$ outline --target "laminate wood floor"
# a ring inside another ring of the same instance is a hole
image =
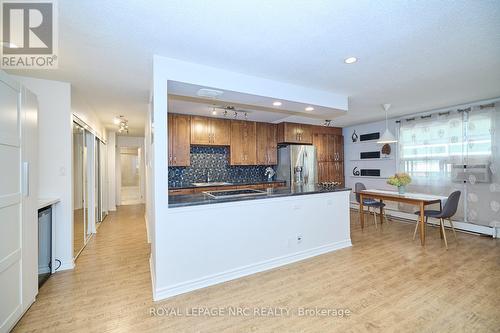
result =
[[[423,249],[417,240],[412,242],[413,224],[397,222],[381,226],[376,230],[368,217],[368,227],[360,231],[357,213],[352,213],[352,247],[272,270],[154,303],[152,299],[149,266],[149,247],[147,243],[144,219],[144,207],[140,206],[121,206],[116,214],[111,214],[102,224],[97,235],[93,237],[78,259],[74,270],[55,274],[42,287],[36,301],[15,328],[16,332],[461,332],[500,332],[500,240],[461,233],[457,244],[448,230],[450,249],[446,252],[437,228],[427,227],[427,245]],[[252,311],[249,316],[186,316],[186,308],[226,308],[230,306]],[[300,316],[296,313],[302,308],[316,308],[349,309],[351,313],[349,317],[319,316]],[[292,315],[276,316],[253,316],[253,310],[268,307],[288,309]],[[172,309],[176,311],[178,317],[161,315]],[[159,315],[150,315],[153,310]]]

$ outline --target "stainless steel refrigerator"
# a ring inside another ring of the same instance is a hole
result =
[[[316,147],[311,145],[289,145],[278,148],[278,156],[277,179],[287,180],[287,185],[295,186],[296,185],[313,185],[317,183],[318,176],[317,167]]]

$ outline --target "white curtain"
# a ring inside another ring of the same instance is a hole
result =
[[[459,111],[457,110],[401,120],[399,131],[399,172],[408,172],[412,178],[412,184],[408,187],[408,191],[448,196],[454,190],[462,190],[461,201],[455,219],[480,224],[489,225],[495,218],[493,209],[484,210],[486,203],[495,209],[497,205],[498,193],[494,190],[498,184],[498,152],[498,136],[494,130],[495,119],[499,115],[493,104],[486,107],[474,107]],[[490,179],[486,181],[478,181],[472,174],[467,176],[465,181],[459,179],[456,174],[464,171],[464,166],[482,165],[487,167]],[[414,207],[401,205],[401,209],[407,211],[414,211]]]

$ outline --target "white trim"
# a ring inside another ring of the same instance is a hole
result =
[[[146,225],[147,239],[148,243],[151,243],[150,235],[149,230],[149,224],[148,222],[147,211],[144,216],[144,218]]]
[[[453,220],[454,226],[457,231],[461,231],[477,233],[487,235],[494,236],[495,228],[491,227],[485,226]],[[388,216],[405,219],[416,222],[416,216],[413,214],[387,208],[385,210]],[[439,221],[433,218],[429,218],[427,223],[434,225],[439,225]],[[351,208],[357,210],[359,209],[359,205],[355,202],[351,202]],[[450,227],[449,222],[445,220],[445,226]]]
[[[71,270],[75,268],[74,260],[71,260],[71,262],[62,262],[60,266],[57,270],[56,272],[64,271],[67,270]]]
[[[197,279],[184,282],[172,286],[161,288],[157,288],[153,293],[153,300],[157,301],[188,292],[235,279],[245,276],[265,271],[285,265],[337,250],[352,246],[351,239],[341,241],[284,256],[275,258],[257,263],[245,266]],[[152,286],[155,286],[154,281]]]
[[[155,277],[155,273],[153,264],[152,259],[153,261],[152,254],[150,254],[149,260],[150,268],[151,282],[152,290],[153,300],[156,300],[157,298],[156,284]]]

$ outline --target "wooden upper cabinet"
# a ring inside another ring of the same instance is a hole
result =
[[[256,165],[256,123],[254,122],[237,120],[231,120],[231,128],[230,163],[232,165]]]
[[[223,119],[195,116],[191,116],[191,144],[196,145],[203,145],[226,146],[230,145],[230,121]]]
[[[205,117],[193,116],[191,118],[191,144],[196,145],[208,145],[210,141],[210,133],[209,118]]]
[[[190,166],[190,141],[191,133],[190,116],[177,114],[168,114],[168,160],[169,166]]]
[[[319,133],[315,133],[314,135],[313,133],[313,144],[316,148],[317,154],[317,158],[318,162],[324,162],[329,161],[328,148],[328,135]]]
[[[334,144],[335,160],[338,161],[343,161],[344,159],[344,143],[343,136],[341,135],[335,135]]]
[[[211,145],[225,146],[229,146],[231,138],[230,122],[229,120],[214,118],[210,118],[209,123],[211,138]]]
[[[286,122],[278,124],[277,131],[278,139],[278,143],[291,143],[312,144],[312,128],[310,125]]]
[[[277,129],[275,124],[257,122],[256,125],[256,165],[277,165]]]

